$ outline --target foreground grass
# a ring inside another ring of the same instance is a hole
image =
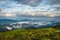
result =
[[[58,26],[53,28],[49,28],[37,29],[19,29],[21,30],[17,29],[19,30],[15,30],[4,32],[0,33],[0,40],[60,40],[60,28],[59,30],[60,26]]]

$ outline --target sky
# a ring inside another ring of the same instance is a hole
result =
[[[41,16],[54,17],[59,17],[60,15],[60,0],[0,0],[0,18],[4,18],[15,19],[21,16]]]

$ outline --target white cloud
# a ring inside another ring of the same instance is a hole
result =
[[[12,19],[16,19],[17,18],[16,14],[12,13],[0,12],[0,18]]]
[[[3,13],[0,12],[0,16],[7,17],[12,17],[10,18],[14,17],[12,18],[16,17],[14,18],[21,16],[19,15],[23,15],[34,16],[44,16],[51,17],[60,16],[60,11],[59,13],[60,9],[57,8],[60,8],[60,7],[59,3],[58,5],[51,5],[53,6],[49,5],[45,5],[46,1],[41,3],[41,4],[35,7],[33,7],[29,5],[25,5],[20,3],[20,4],[15,3],[17,2],[7,1],[3,1],[1,2],[0,3],[0,8],[1,8]],[[17,16],[18,14],[19,16]],[[56,11],[57,10],[59,11]]]
[[[45,11],[41,12],[43,11],[20,11],[20,13],[19,11],[17,15],[22,16],[20,15],[30,16],[28,15],[33,16],[42,16],[53,17],[60,16],[60,12],[53,12],[47,11],[49,12]]]

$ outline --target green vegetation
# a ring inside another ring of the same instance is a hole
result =
[[[52,28],[48,28],[36,29],[22,29],[18,30],[20,29],[16,30],[15,30],[3,32],[0,33],[0,40],[60,40],[60,28],[59,30],[60,26],[57,26]]]

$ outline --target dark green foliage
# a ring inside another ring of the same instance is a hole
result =
[[[0,40],[60,40],[60,29],[59,28],[60,26],[56,26],[55,28],[49,28],[37,29],[22,29],[18,30],[20,29],[16,30],[15,30],[3,32],[0,33]],[[57,28],[57,29],[56,30],[56,28]]]
[[[60,29],[60,25],[58,25],[52,28],[59,29]]]

